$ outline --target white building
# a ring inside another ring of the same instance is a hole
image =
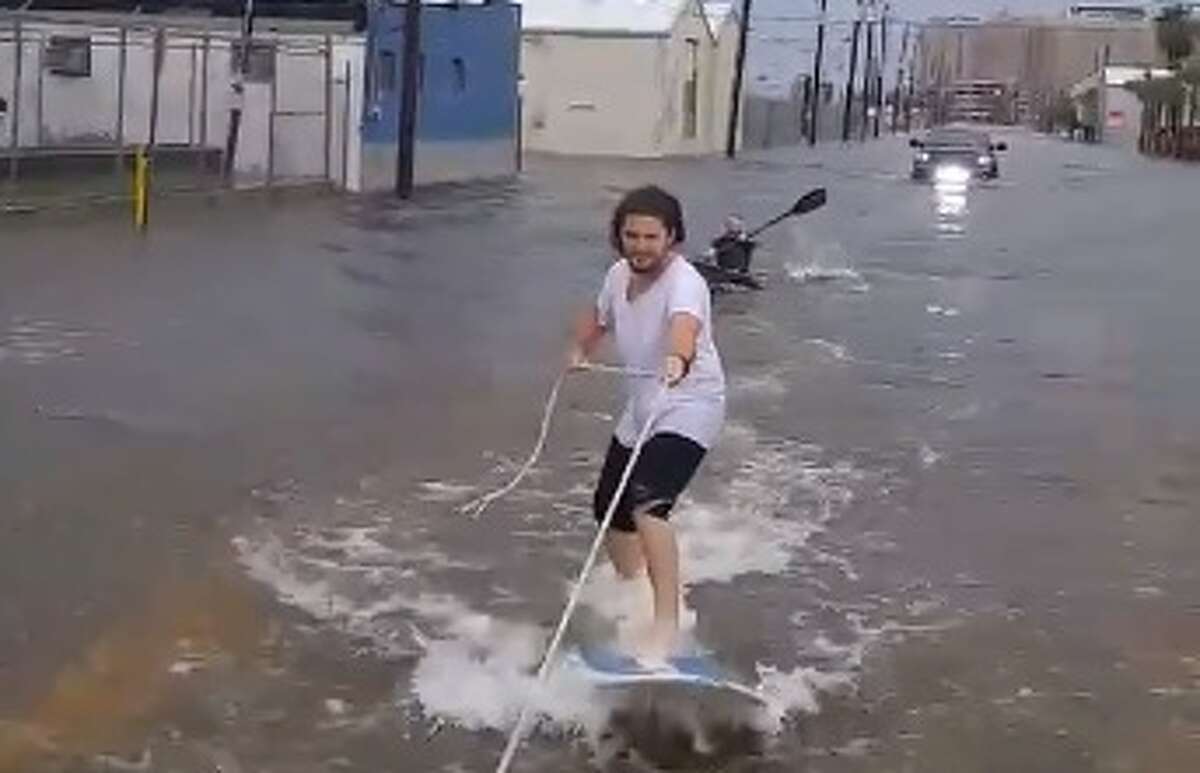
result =
[[[1084,123],[1094,127],[1097,141],[1136,148],[1141,128],[1142,104],[1136,94],[1125,87],[1130,82],[1147,78],[1161,78],[1170,77],[1172,72],[1163,68],[1131,65],[1109,65],[1085,78],[1070,89],[1070,94]]]
[[[714,154],[725,148],[735,63],[739,21],[730,3],[703,3],[698,0],[522,0],[523,145],[529,150],[562,154],[650,157]]]
[[[223,151],[233,105],[242,107],[242,119],[234,168],[236,179],[242,182],[328,180],[357,191],[361,181],[361,132],[365,38],[347,23],[259,19],[242,97],[234,95],[233,53],[239,37],[238,20],[202,17],[40,12],[0,15],[0,97],[6,104],[0,159],[16,157],[28,167],[40,158],[127,156],[133,147],[149,142],[154,88],[155,39],[161,34],[163,47],[154,140],[164,153]]]

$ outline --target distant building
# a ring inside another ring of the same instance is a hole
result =
[[[1010,124],[1014,122],[1014,115],[1011,84],[995,80],[971,80],[956,82],[947,87],[946,120],[950,122],[972,122],[996,124]]]
[[[1017,18],[1007,17],[969,25],[956,22],[931,23],[923,28],[918,39],[918,64],[915,78],[927,104],[935,107],[944,121],[963,84],[1002,84],[1009,107],[1001,112],[1013,123],[1044,122],[1056,99],[1074,84],[1110,61],[1155,62],[1159,57],[1153,21],[1149,17],[1126,14],[1124,6],[1105,6],[1106,16],[1097,7],[1077,5],[1066,16]],[[977,113],[982,109],[970,93],[961,94]]]
[[[1068,10],[1068,16],[1072,18],[1114,21],[1144,21],[1151,17],[1152,13],[1151,9],[1145,4],[1089,3],[1072,5]]]
[[[1136,148],[1141,128],[1142,105],[1138,97],[1125,85],[1138,79],[1170,77],[1171,71],[1147,65],[1108,65],[1071,86],[1070,93],[1080,123],[1096,141]]]

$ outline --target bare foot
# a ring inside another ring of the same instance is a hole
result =
[[[679,640],[679,634],[677,626],[673,621],[655,621],[645,633],[638,644],[636,655],[639,661],[649,667],[663,667],[667,665],[671,657],[676,654]]]

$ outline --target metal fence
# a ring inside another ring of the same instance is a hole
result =
[[[14,14],[0,16],[0,207],[20,208],[105,199],[121,199],[133,196],[133,158],[141,151],[150,159],[155,194],[311,183],[346,185],[349,172],[349,146],[358,122],[352,122],[352,57],[361,44],[348,35],[274,32],[256,37],[246,47],[236,30],[174,27],[138,22],[99,24]]]
[[[748,95],[744,102],[743,146],[747,149],[763,149],[804,144],[809,136],[812,108],[810,95],[797,91],[787,97],[770,97],[759,95]],[[817,142],[840,141],[844,109],[844,102],[837,94],[824,95],[818,112]],[[857,119],[859,112],[856,108],[852,113],[852,118]],[[861,100],[857,100],[856,105],[861,105]]]

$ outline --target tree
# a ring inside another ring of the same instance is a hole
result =
[[[1067,94],[1061,92],[1055,96],[1051,107],[1053,124],[1055,129],[1068,129],[1073,131],[1080,124],[1075,104]]]
[[[1188,89],[1183,79],[1177,75],[1165,78],[1147,78],[1140,81],[1132,81],[1126,84],[1125,88],[1135,93],[1143,104],[1143,115],[1140,145],[1145,148],[1152,139],[1156,144],[1162,130],[1167,130],[1166,136],[1177,152],[1179,147],[1180,131],[1180,116],[1188,95]]]
[[[1194,56],[1181,68],[1179,77],[1187,87],[1189,94],[1189,128],[1195,127],[1200,109],[1200,57]]]
[[[1176,68],[1182,62],[1190,57],[1196,48],[1196,41],[1200,34],[1200,26],[1191,19],[1189,9],[1182,5],[1174,5],[1163,9],[1155,21],[1157,43],[1167,58],[1168,67]]]

